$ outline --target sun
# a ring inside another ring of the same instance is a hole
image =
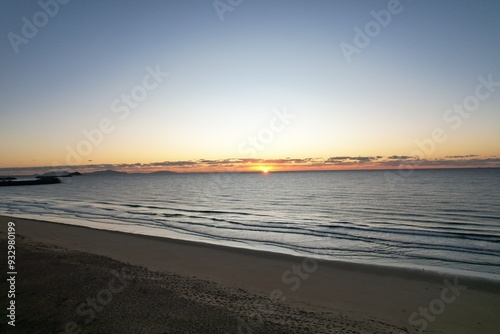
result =
[[[249,171],[254,172],[260,173],[266,175],[271,173],[272,171],[273,173],[274,168],[273,166],[265,165],[254,165],[249,167]]]

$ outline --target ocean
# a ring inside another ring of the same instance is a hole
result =
[[[245,173],[128,174],[112,175],[86,175],[63,179],[63,184],[14,187],[0,187],[0,214],[134,233],[167,237],[341,261],[408,267],[457,273],[500,280],[500,169],[444,169],[440,170],[417,170],[400,174],[396,171],[352,171]]]

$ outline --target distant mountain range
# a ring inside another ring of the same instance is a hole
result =
[[[35,175],[37,178],[48,177],[67,177],[78,176],[82,175],[81,173],[77,172],[59,171],[52,171],[54,172],[49,172],[39,175],[35,174]]]
[[[85,175],[112,175],[127,174],[126,172],[122,172],[111,170],[101,170],[103,171],[98,171],[86,173],[83,174]]]
[[[85,175],[136,175],[140,174],[147,175],[156,175],[173,174],[177,174],[177,172],[169,171],[157,171],[149,173],[131,173],[123,172],[112,170],[100,170],[102,171],[97,171],[85,173],[81,173],[77,171],[73,172],[65,171],[53,171],[41,174],[30,175],[37,178],[52,177],[69,177]],[[26,175],[19,175],[16,177],[22,177],[26,178]],[[0,176],[2,178],[12,177],[10,176]]]
[[[167,170],[157,171],[159,172],[143,173],[135,173],[119,172],[115,170],[107,169],[109,170],[101,170],[93,172],[82,174],[85,175],[125,175],[125,174],[129,175],[133,175],[144,174],[142,175],[152,174],[156,175],[161,174],[177,174],[176,172],[172,172]]]
[[[102,171],[98,171],[86,173],[83,174],[86,175],[119,175],[123,174],[134,175],[144,174],[142,175],[152,174],[156,175],[160,174],[177,174],[176,172],[168,171],[159,171],[148,173],[132,173],[122,172],[111,170],[104,170]]]
[[[169,171],[158,171],[149,173],[147,174],[177,174],[177,172]]]

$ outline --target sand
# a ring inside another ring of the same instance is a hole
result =
[[[47,333],[419,333],[497,333],[500,326],[500,282],[477,278],[459,277],[427,271],[318,260],[266,252],[240,249],[170,239],[136,235],[12,217],[0,217],[3,259],[7,254],[5,247],[7,221],[12,221],[16,224],[18,269],[16,298],[18,307],[16,332]],[[3,281],[0,287],[4,301],[8,284]],[[98,300],[91,306],[88,298]],[[0,321],[2,331],[7,325]]]

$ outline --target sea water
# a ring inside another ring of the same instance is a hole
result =
[[[73,224],[105,229],[189,240],[334,260],[455,271],[477,276],[484,276],[500,279],[500,169],[449,169],[445,170],[418,170],[401,174],[387,171],[352,171],[257,173],[208,173],[88,175],[63,179],[63,184],[13,187],[0,187],[0,214]]]

